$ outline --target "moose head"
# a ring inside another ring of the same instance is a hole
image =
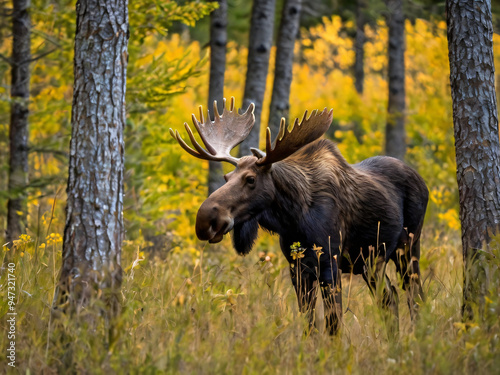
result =
[[[236,158],[230,155],[230,151],[247,137],[255,123],[253,102],[241,116],[236,110],[233,96],[228,109],[224,98],[222,115],[219,114],[216,101],[214,101],[214,121],[211,122],[209,113],[205,122],[202,106],[199,107],[200,122],[193,113],[192,121],[206,149],[197,142],[189,125],[185,123],[185,127],[194,149],[188,146],[177,131],[170,129],[170,133],[189,154],[201,159],[231,163],[236,166],[235,170],[225,175],[226,184],[212,194],[201,206],[198,212],[196,222],[196,233],[199,239],[215,243],[220,242],[225,234],[234,229],[233,244],[238,253],[245,254],[250,251],[258,233],[258,215],[274,200],[275,190],[272,174],[273,164],[285,159],[304,146],[320,138],[328,129],[332,121],[332,110],[325,109],[321,112],[314,110],[308,117],[308,110],[304,113],[302,120],[296,119],[291,129],[286,129],[285,118],[281,119],[279,134],[271,144],[271,133],[268,127],[266,135],[266,153],[252,147],[252,155]]]

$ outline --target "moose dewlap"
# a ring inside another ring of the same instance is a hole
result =
[[[393,260],[407,290],[411,317],[415,316],[417,305],[414,298],[423,298],[419,269],[420,237],[428,199],[428,189],[418,173],[398,159],[384,156],[370,158],[354,165],[348,164],[332,141],[319,138],[326,132],[332,122],[333,110],[313,111],[309,117],[306,111],[301,121],[296,119],[290,131],[282,118],[278,135],[272,144],[269,127],[266,136],[266,152],[251,148],[252,154],[239,159],[230,155],[230,151],[245,139],[254,125],[253,104],[241,116],[235,109],[233,97],[228,109],[224,98],[224,111],[220,115],[214,102],[214,121],[205,120],[200,105],[200,122],[192,115],[193,123],[205,147],[200,146],[186,122],[185,127],[193,147],[188,146],[177,132],[169,131],[187,152],[201,159],[228,162],[236,166],[235,170],[225,176],[226,184],[212,194],[199,208],[196,223],[196,232],[199,239],[215,243],[232,230],[233,246],[239,254],[246,254],[251,250],[257,236],[259,226],[280,236],[280,248],[290,264],[291,278],[297,294],[300,310],[309,313],[310,324],[314,322],[313,308],[316,302],[316,288],[320,286],[325,309],[325,319],[328,331],[333,334],[339,329],[342,313],[341,290],[341,272],[361,274],[373,293],[380,278],[384,289],[379,303],[394,312],[397,325],[397,292],[385,274],[385,265],[389,260]],[[301,244],[300,257],[294,256],[297,250],[292,247],[297,241]]]

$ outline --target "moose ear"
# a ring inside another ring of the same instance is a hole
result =
[[[259,149],[256,148],[252,148],[250,149],[253,155],[260,159],[264,158],[266,155],[267,154]]]

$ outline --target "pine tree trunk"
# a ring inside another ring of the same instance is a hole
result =
[[[278,135],[280,121],[283,116],[286,120],[288,125],[290,89],[293,75],[293,62],[295,42],[297,34],[299,30],[299,25],[302,0],[286,0],[283,8],[278,38],[276,52],[274,79],[269,119],[269,127],[273,136]]]
[[[250,153],[250,147],[259,147],[259,138],[262,108],[265,90],[269,64],[269,57],[273,39],[273,32],[275,5],[275,0],[254,0],[252,12],[249,41],[247,69],[244,96],[242,108],[246,110],[251,103],[255,103],[255,124],[252,130],[246,139],[241,143],[239,151],[240,156],[246,155]]]
[[[404,160],[406,149],[405,114],[405,62],[404,58],[405,50],[405,20],[403,12],[403,0],[386,0],[388,10],[387,21],[389,31],[388,42],[388,77],[389,81],[388,110],[388,115],[386,127],[386,154]]]
[[[359,95],[363,95],[364,85],[364,47],[366,40],[365,32],[366,20],[366,13],[367,5],[366,0],[356,0],[356,30],[354,44],[355,59],[353,68],[355,89]],[[363,139],[364,131],[361,122],[362,121],[354,120],[352,127],[353,133],[357,139],[358,143],[362,144],[364,140]]]
[[[30,0],[14,0],[13,5],[12,23],[13,39],[11,63],[12,70],[11,93],[10,144],[9,179],[8,185],[9,195],[7,221],[7,242],[11,243],[19,237],[26,230],[26,201],[25,190],[28,179],[28,143],[29,135],[28,130],[30,69],[30,62],[31,58],[30,45],[31,24],[29,12]]]
[[[453,103],[453,112],[460,209],[464,263],[464,303],[463,307],[464,319],[472,318],[474,305],[480,308],[483,304],[485,286],[480,278],[482,268],[479,249],[487,250],[492,234],[498,233],[500,222],[500,154],[499,135],[495,88],[495,75],[492,45],[491,1],[481,0],[471,2],[463,0],[448,0],[447,5],[448,37],[450,68],[450,78]]]
[[[364,13],[366,10],[366,0],[357,0],[356,5],[356,32],[354,44],[355,55],[354,72],[355,87],[357,92],[361,95],[363,93],[364,83],[364,45],[366,40],[365,33],[366,18]]]
[[[211,15],[210,30],[210,68],[209,87],[208,110],[213,121],[213,103],[215,99],[218,103],[219,113],[222,113],[222,106],[224,87],[224,79],[226,62],[227,26],[227,0],[218,0],[219,8],[213,11]],[[208,193],[209,195],[222,186],[224,182],[222,164],[219,162],[209,161],[208,186]]]
[[[124,141],[123,134],[125,123],[125,98],[128,32],[128,0],[120,0],[113,4],[96,0],[78,0],[74,66],[75,79],[72,112],[72,134],[70,148],[67,212],[63,246],[63,261],[59,289],[59,303],[69,300],[71,308],[77,311],[88,303],[89,299],[98,290],[102,290],[107,302],[112,306],[111,311],[118,307],[117,301],[122,275],[120,263],[123,228],[122,210],[123,206]]]

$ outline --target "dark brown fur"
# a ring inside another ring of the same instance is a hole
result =
[[[399,160],[389,157],[374,157],[354,165],[348,164],[333,143],[327,140],[319,140],[306,146],[282,161],[263,167],[256,165],[257,157],[252,156],[241,159],[235,171],[226,176],[228,183],[212,194],[201,207],[197,219],[197,233],[200,238],[218,242],[229,229],[233,228],[233,244],[238,253],[245,254],[250,251],[256,238],[259,226],[280,236],[280,242],[283,253],[292,266],[291,272],[301,308],[306,311],[311,311],[315,302],[315,289],[318,283],[322,286],[323,297],[326,307],[326,320],[332,333],[338,329],[341,314],[340,283],[339,271],[362,274],[373,291],[377,277],[369,271],[367,265],[377,257],[386,261],[394,260],[403,279],[405,288],[413,291],[409,299],[410,309],[414,310],[413,298],[415,293],[422,295],[418,263],[420,252],[420,238],[428,197],[428,190],[423,180],[415,171]],[[297,261],[292,258],[290,246],[295,242],[300,242],[305,251],[299,267]],[[384,304],[396,309],[394,290],[390,288],[384,292]],[[324,248],[318,263],[317,253],[313,249],[314,245]]]

